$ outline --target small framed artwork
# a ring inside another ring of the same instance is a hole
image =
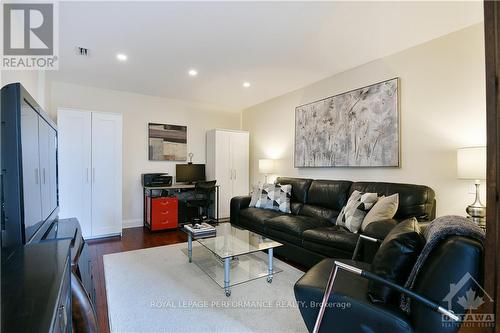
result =
[[[295,114],[295,147],[294,162],[296,168],[325,167],[399,167],[400,159],[399,96],[399,79],[395,78],[332,96],[321,100],[297,107]]]
[[[187,161],[187,126],[172,125],[166,124],[149,123],[148,126],[149,161]]]

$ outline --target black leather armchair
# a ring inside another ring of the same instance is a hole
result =
[[[478,241],[460,236],[454,236],[446,239],[430,254],[417,276],[414,286],[410,292],[411,304],[411,311],[409,315],[400,310],[398,304],[382,304],[372,303],[367,295],[369,280],[383,281],[370,273],[370,264],[349,260],[341,260],[342,269],[338,269],[334,279],[332,275],[335,265],[335,259],[325,259],[308,271],[296,284],[294,289],[301,313],[309,331],[313,332],[321,309],[320,304],[327,304],[321,321],[317,326],[320,332],[434,332],[455,333],[460,327],[451,317],[443,317],[444,310],[450,310],[457,314],[462,314],[466,311],[457,302],[457,298],[471,288],[477,292],[480,291],[475,281],[482,282],[483,245]],[[328,286],[333,286],[328,298],[324,299]],[[461,293],[453,290],[459,284]]]

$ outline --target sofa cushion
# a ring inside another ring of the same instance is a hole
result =
[[[348,251],[354,251],[359,235],[351,232],[342,226],[335,226],[322,227],[309,230],[305,231],[302,235],[303,240],[309,242],[321,244]]]
[[[292,185],[292,196],[291,201],[296,202],[305,203],[307,198],[309,188],[311,184],[312,180],[310,179],[295,178],[283,177],[278,177],[275,183],[284,185],[288,184]]]
[[[338,215],[339,215],[339,211],[314,205],[306,204],[305,204],[300,211],[300,215],[325,219],[331,220],[329,221],[333,224],[334,224]]]
[[[391,230],[380,246],[373,259],[371,271],[375,274],[380,276],[390,281],[400,285],[404,284],[425,243],[425,239],[421,233],[418,222],[415,218],[411,218],[400,223]],[[389,303],[397,304],[399,301],[398,292],[382,284],[371,281],[369,284],[368,295],[374,303]]]
[[[301,210],[303,206],[303,204],[298,202],[291,202],[290,206],[291,212],[292,214],[296,215],[300,214]]]
[[[266,230],[265,221],[283,215],[284,213],[277,211],[263,209],[251,207],[249,208],[245,208],[240,211],[240,215],[239,224],[254,230],[262,231]]]
[[[307,199],[307,204],[328,208],[335,211],[340,211],[347,201],[349,194],[349,190],[352,182],[348,181],[326,180],[313,180],[310,186]]]
[[[429,220],[434,218],[435,203],[434,202],[435,194],[433,190],[427,186],[410,184],[375,182],[355,182],[351,184],[350,193],[354,192],[356,190],[363,192],[374,192],[380,195],[388,196],[397,193],[399,194],[399,207],[394,218],[400,220],[412,217],[415,217],[420,220]]]
[[[320,227],[327,226],[331,225],[329,221],[325,219],[313,218],[305,216],[283,215],[271,219],[266,222],[266,226],[269,233],[271,235],[273,230],[283,232],[298,238],[301,239],[304,231]]]

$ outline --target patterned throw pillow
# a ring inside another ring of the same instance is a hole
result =
[[[337,219],[336,224],[345,227],[353,233],[357,233],[360,228],[366,214],[373,206],[377,202],[378,198],[377,193],[365,193],[358,191],[354,191],[349,198],[347,203],[342,209]]]
[[[291,193],[292,185],[285,185],[265,184],[259,188],[260,196],[255,204],[256,208],[268,209],[272,210],[279,211],[286,213],[291,213],[290,207]]]
[[[259,183],[259,184],[253,187],[253,189],[251,195],[251,200],[249,206],[250,207],[255,207],[256,204],[260,197],[262,189],[262,186],[260,182]]]

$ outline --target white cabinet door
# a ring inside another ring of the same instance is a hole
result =
[[[122,119],[121,115],[92,112],[92,236],[95,237],[114,234],[121,233],[122,229]]]
[[[233,171],[231,167],[231,160],[230,145],[231,139],[230,132],[224,131],[217,131],[216,134],[215,144],[216,156],[215,160],[216,166],[216,179],[219,186],[219,218],[226,218],[230,216],[230,201],[232,197],[232,185]]]
[[[50,127],[47,122],[40,118],[39,119],[38,138],[39,152],[40,175],[41,191],[42,220],[44,220],[49,216],[52,211],[51,207],[50,178],[50,166],[49,143],[50,139],[49,132]]]
[[[58,109],[58,114],[58,162],[60,208],[59,217],[64,218],[76,217],[79,221],[82,229],[83,238],[92,236],[91,210],[91,113],[82,111],[62,109]]]
[[[27,229],[42,221],[41,203],[40,182],[39,157],[38,134],[39,127],[38,122],[39,115],[28,106],[23,106],[21,112],[21,133],[23,133],[21,141],[22,149],[23,184],[24,216],[24,224]]]
[[[55,130],[51,126],[49,129],[49,179],[50,205],[52,212],[57,206],[58,197],[57,196],[57,139],[57,135]]]
[[[231,132],[231,163],[233,171],[232,184],[232,196],[243,196],[249,194],[249,134],[245,132]]]

